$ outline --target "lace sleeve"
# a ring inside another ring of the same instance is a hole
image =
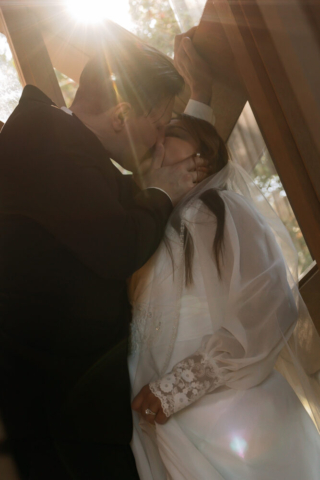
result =
[[[220,384],[218,368],[213,361],[212,357],[204,353],[198,352],[176,364],[172,372],[166,375],[157,381],[149,384],[150,389],[155,396],[160,399],[164,413],[168,417],[191,404],[203,396],[210,391],[216,388]]]

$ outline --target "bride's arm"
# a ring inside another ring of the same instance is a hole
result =
[[[210,105],[212,93],[213,74],[209,64],[198,54],[193,44],[192,39],[197,27],[194,27],[184,33],[175,36],[174,55],[174,64],[178,71],[183,77],[190,89],[191,95],[190,99],[185,109],[184,113],[206,121],[214,125],[215,121],[213,110]]]
[[[282,255],[271,230],[246,200],[242,199],[237,195],[227,192],[223,194],[226,201],[226,219],[221,283],[225,282],[227,294],[225,312],[222,325],[213,335],[205,337],[199,350],[192,355],[176,364],[170,373],[149,385],[151,391],[161,402],[162,408],[167,417],[196,401],[204,395],[221,386],[237,389],[247,389],[259,384],[271,373],[278,354],[283,346],[284,338],[290,334],[297,318],[297,312],[294,299],[287,278],[286,268]],[[212,242],[208,240],[208,225],[199,222],[193,232],[194,243],[199,255],[201,271],[204,278],[208,279],[209,267],[212,271],[215,267],[213,260],[208,266],[208,250]],[[207,291],[207,300],[212,313],[215,305],[210,305],[210,287]]]

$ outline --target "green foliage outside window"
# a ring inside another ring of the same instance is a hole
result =
[[[71,105],[73,101],[76,91],[78,87],[78,84],[74,81],[56,69],[54,69],[60,87],[67,107],[69,108]]]
[[[292,209],[286,194],[268,151],[266,149],[259,161],[251,173],[252,178],[256,184],[261,190],[283,222],[287,229],[298,253],[298,272],[300,276],[310,265],[313,261],[300,228],[295,217]]]
[[[169,1],[167,0],[129,0],[129,10],[134,26],[132,30],[137,36],[161,51],[171,57],[173,56],[174,35],[181,33],[180,28]]]

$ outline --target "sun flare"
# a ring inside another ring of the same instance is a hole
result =
[[[99,23],[106,19],[110,19],[126,28],[130,28],[130,21],[128,9],[128,0],[66,0],[66,5],[69,12],[76,20],[82,23]]]

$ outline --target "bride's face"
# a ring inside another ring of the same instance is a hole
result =
[[[162,166],[167,166],[175,164],[181,161],[193,156],[198,152],[199,146],[190,133],[186,130],[181,121],[177,120],[171,120],[171,122],[167,125],[165,133],[165,139],[164,144],[165,150],[165,154]]]

